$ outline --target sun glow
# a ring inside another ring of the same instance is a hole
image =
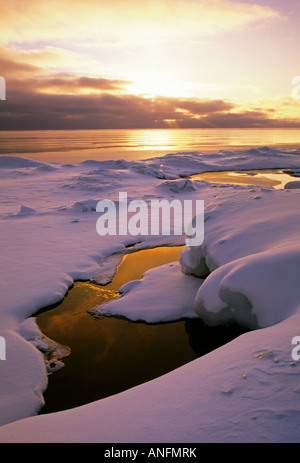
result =
[[[182,81],[176,80],[176,77],[166,73],[156,72],[151,72],[147,73],[136,74],[131,77],[131,83],[127,86],[127,90],[131,93],[137,95],[141,95],[147,98],[154,98],[159,96],[172,97],[191,97],[191,90],[190,86],[186,83]]]
[[[131,146],[137,144],[137,148],[139,151],[148,150],[154,151],[155,150],[170,149],[170,150],[175,148],[177,142],[173,132],[168,130],[159,129],[155,130],[148,131],[150,130],[140,130],[137,132],[128,132],[128,141]]]

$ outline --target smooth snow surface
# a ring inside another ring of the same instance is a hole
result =
[[[0,335],[6,340],[6,360],[0,360],[0,442],[298,442],[300,438],[300,363],[292,359],[292,339],[300,334],[300,190],[293,185],[279,191],[271,188],[210,184],[198,181],[192,183],[181,177],[207,171],[277,168],[300,172],[300,150],[289,152],[266,148],[241,151],[224,151],[215,154],[179,153],[142,161],[86,161],[77,165],[48,164],[15,157],[1,156],[0,161],[2,200],[0,216],[1,236],[1,280]],[[205,237],[201,247],[185,247],[178,262],[147,271],[142,279],[123,286],[121,297],[95,309],[95,313],[119,314],[133,320],[162,321],[199,316],[208,324],[227,324],[235,321],[254,330],[222,347],[162,377],[117,395],[74,409],[49,415],[36,416],[43,403],[43,393],[47,385],[47,371],[42,352],[47,345],[36,325],[33,315],[38,309],[59,302],[76,279],[89,279],[104,283],[112,277],[120,256],[133,244],[133,250],[164,245],[184,245],[185,236],[99,236],[96,231],[96,203],[103,198],[117,201],[119,192],[127,192],[128,198],[149,201],[155,198],[205,200]]]

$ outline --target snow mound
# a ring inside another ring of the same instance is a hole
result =
[[[24,158],[15,156],[0,156],[0,168],[4,169],[19,168],[40,167],[46,166],[45,165],[45,163]]]
[[[203,252],[203,248],[199,247],[184,247],[181,252],[179,260],[183,273],[190,275],[194,275],[198,277],[204,277],[208,275],[210,271],[206,263],[206,257]]]
[[[26,206],[22,205],[20,208],[19,212],[15,215],[17,216],[21,216],[21,217],[25,216],[29,216],[34,215],[36,214],[36,210],[33,208]]]
[[[119,178],[119,173],[114,170],[99,169],[90,171],[82,172],[69,180],[68,183],[63,183],[62,188],[73,190],[85,191],[90,192],[97,192],[108,190],[112,188],[116,188],[119,184],[118,180]]]
[[[297,215],[300,199],[298,189],[287,194],[287,190],[268,191],[261,189],[259,202],[251,191],[241,191],[233,198],[231,193],[225,192],[216,196],[206,209],[205,222],[205,239],[200,247],[185,247],[180,256],[180,264],[184,273],[203,277],[208,274],[195,299],[194,310],[207,324],[213,325],[237,322],[242,326],[252,329],[272,326],[289,317],[299,308],[300,295],[298,277],[300,271],[299,222]]]
[[[195,191],[195,189],[194,185],[192,181],[188,179],[180,179],[178,180],[167,181],[160,183],[162,184],[158,185],[159,188],[163,188],[171,192],[176,194],[186,192]]]
[[[55,165],[49,164],[45,164],[36,167],[36,171],[43,172],[52,172],[57,170],[58,166],[57,166],[53,163]]]
[[[293,181],[286,183],[284,187],[286,189],[300,189],[300,181]]]
[[[84,161],[80,163],[81,166],[86,167],[98,168],[99,170],[106,169],[117,169],[115,170],[124,169],[128,169],[133,163],[132,161],[122,160],[124,159],[120,159],[118,160],[109,160],[105,161],[89,160]]]
[[[244,257],[220,267],[211,273],[200,288],[195,299],[194,310],[207,325],[227,324],[235,322],[247,328],[254,329],[268,327],[276,324],[293,314],[300,306],[300,289],[299,285],[300,263],[300,246],[297,251],[295,247],[285,249],[268,251]],[[289,276],[287,281],[285,280],[287,272]]]
[[[193,303],[198,289],[202,282],[201,279],[183,274],[178,262],[166,264],[146,272],[141,280],[134,280],[122,286],[119,290],[122,296],[96,307],[89,312],[96,317],[111,316],[121,316],[134,321],[143,321],[149,323],[156,323],[176,320],[184,317],[189,318],[195,318],[195,314],[193,311]]]
[[[90,200],[79,201],[73,204],[73,205],[71,208],[72,211],[77,212],[83,213],[88,212],[95,212],[98,201],[90,199]]]
[[[147,165],[144,163],[137,163],[131,166],[131,170],[139,174],[150,176],[155,178],[162,179],[173,178],[162,171],[160,164],[151,164]]]
[[[300,170],[298,169],[284,169],[283,172],[290,175],[290,176],[295,177],[300,177]]]

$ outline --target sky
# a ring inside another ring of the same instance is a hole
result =
[[[300,0],[83,0],[14,0],[6,1],[0,0],[0,72],[2,89],[5,81],[5,100],[0,100],[0,130],[55,129],[146,128],[259,128],[300,127]]]

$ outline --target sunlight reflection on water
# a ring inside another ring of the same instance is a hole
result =
[[[281,170],[253,170],[251,171],[245,171],[207,172],[191,176],[190,179],[195,180],[206,181],[210,183],[216,183],[236,185],[240,184],[267,187],[272,187],[276,189],[280,189],[284,188],[285,184],[294,179],[289,174],[284,172]]]
[[[62,360],[66,366],[49,376],[49,383],[45,395],[45,407],[41,410],[43,414],[70,408],[94,401],[128,389],[169,372],[224,344],[245,331],[237,327],[216,327],[208,329],[201,320],[197,318],[158,324],[137,323],[114,317],[105,317],[99,320],[91,316],[88,311],[97,305],[119,295],[118,288],[129,280],[141,278],[146,269],[178,260],[181,247],[162,247],[143,250],[126,255],[119,266],[111,283],[102,287],[91,283],[76,282],[63,301],[53,309],[43,311],[37,315],[37,322],[43,334],[60,343],[71,348],[71,354]]]
[[[284,149],[297,149],[300,145],[300,134],[298,129],[210,129],[151,129],[143,130],[139,129],[121,130],[75,130],[15,131],[2,131],[0,139],[0,155],[7,155],[20,156],[44,162],[77,163],[86,160],[113,160],[120,159],[133,160],[149,158],[155,156],[162,156],[169,153],[198,151],[205,153],[215,153],[225,149],[242,149],[266,146]]]

